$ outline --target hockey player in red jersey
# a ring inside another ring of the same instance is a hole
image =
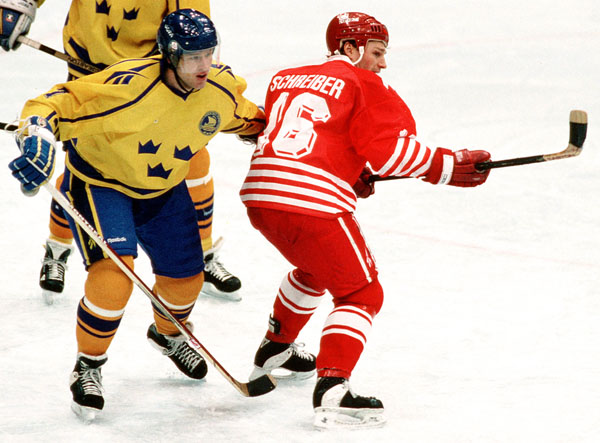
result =
[[[267,332],[255,356],[253,378],[282,367],[297,375],[310,376],[316,368],[318,378],[314,391],[315,425],[350,424],[354,426],[377,425],[384,423],[382,402],[376,398],[356,395],[350,388],[349,379],[364,347],[375,316],[383,304],[383,294],[374,260],[353,214],[358,197],[368,197],[374,190],[367,180],[371,169],[381,176],[415,177],[430,183],[469,187],[484,184],[489,172],[477,172],[474,164],[491,159],[488,152],[431,148],[417,140],[415,122],[408,107],[393,89],[385,84],[377,73],[386,67],[385,55],[389,37],[386,26],[364,13],[350,12],[337,15],[330,23],[325,36],[330,56],[324,64],[282,70],[271,79],[266,97],[267,126],[259,138],[249,171],[240,193],[253,226],[265,236],[295,268],[284,277],[275,301]],[[298,348],[294,341],[318,306],[326,290],[332,295],[334,306],[324,325],[317,357]]]

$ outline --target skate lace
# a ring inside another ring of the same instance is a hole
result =
[[[193,349],[184,341],[170,340],[171,345],[170,349],[165,351],[165,356],[173,356],[186,367],[192,372],[199,363],[200,363],[201,359]]]
[[[303,343],[292,343],[291,346],[292,350],[292,354],[302,359],[307,360],[312,360],[313,356],[309,353],[306,351],[302,349],[306,345]]]
[[[211,259],[206,265],[206,269],[205,270],[209,272],[222,282],[234,276],[225,269],[223,265],[215,258]]]
[[[79,376],[80,383],[83,391],[85,395],[96,395],[101,396],[103,391],[102,382],[102,378],[101,373],[99,368],[90,368],[84,365],[82,365]]]
[[[51,258],[52,257],[46,257],[43,261],[44,273],[47,279],[52,280],[58,280],[63,281],[64,279],[65,272],[67,268],[66,264],[60,260]]]

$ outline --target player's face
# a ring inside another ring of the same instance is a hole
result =
[[[356,65],[357,67],[377,73],[386,68],[387,66],[385,58],[386,52],[386,47],[384,43],[380,41],[369,41],[365,46],[364,53],[361,60]]]
[[[180,79],[188,89],[194,89],[198,90],[203,88],[206,84],[208,74],[211,66],[214,48],[204,50],[191,53],[187,53],[182,55],[177,66],[177,73]]]

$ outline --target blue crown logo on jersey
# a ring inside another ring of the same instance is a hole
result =
[[[162,143],[154,144],[152,140],[150,140],[144,144],[140,142],[138,142],[138,153],[143,154],[156,154]]]
[[[172,169],[166,170],[165,169],[162,163],[160,163],[154,167],[149,166],[148,164],[147,175],[149,177],[157,177],[165,179],[168,179],[169,176],[172,171]]]
[[[221,119],[220,115],[215,111],[208,111],[202,118],[200,121],[199,126],[201,133],[208,136],[216,133],[220,125]]]
[[[188,161],[192,158],[194,154],[191,149],[189,145],[184,148],[180,149],[176,146],[175,145],[174,158],[177,159],[187,161]]]
[[[129,11],[128,11],[124,9],[123,12],[123,17],[125,20],[129,20],[129,21],[137,19],[140,8],[133,8]]]
[[[99,13],[109,15],[111,7],[111,6],[108,5],[107,0],[104,0],[100,3],[96,3],[96,13]]]
[[[113,27],[107,27],[107,38],[111,39],[112,41],[116,41],[118,38],[119,31],[118,31]]]

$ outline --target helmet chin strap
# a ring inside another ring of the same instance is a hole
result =
[[[175,79],[180,88],[187,94],[188,93],[190,93],[194,91],[194,88],[191,88],[187,89],[183,82],[183,81],[178,74],[176,67],[172,67]]]
[[[358,51],[360,55],[358,59],[354,62],[352,63],[355,67],[361,61],[364,55],[365,50],[364,46],[360,46],[359,48],[358,46]]]
[[[175,71],[175,78],[178,84],[184,92],[189,93],[191,93],[194,89],[195,88],[186,89],[185,84],[184,86],[183,82],[177,73],[176,69]]]

